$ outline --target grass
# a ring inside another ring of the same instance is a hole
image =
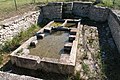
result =
[[[100,6],[107,7],[115,9],[120,9],[120,0],[101,0],[103,1],[99,4],[96,5]],[[113,1],[114,1],[114,2],[113,3]]]
[[[25,12],[32,11],[36,9],[38,9],[34,6],[40,5],[44,3],[46,3],[56,1],[65,1],[63,0],[35,0],[35,2],[34,4],[34,0],[16,0],[17,6],[17,11],[14,3],[14,0],[0,0],[0,21],[4,20],[5,19],[9,18],[13,16],[24,14]]]
[[[3,55],[1,53],[0,55],[0,64],[2,64],[3,59]]]
[[[80,80],[81,79],[80,75],[80,71],[77,71],[75,75],[74,80]]]
[[[2,48],[2,52],[10,52],[17,48],[21,43],[22,45],[22,41],[23,42],[29,38],[29,37],[33,36],[33,34],[40,28],[36,25],[32,25],[32,27],[31,27],[26,31],[22,31],[21,29],[21,32],[11,40],[6,41],[3,47]]]
[[[15,9],[14,5],[15,7],[14,2],[14,0],[0,0],[0,10],[4,11],[5,10],[10,10]],[[23,5],[29,4],[33,4],[34,2],[34,0],[16,0],[17,6],[19,7]],[[43,3],[55,1],[61,1],[59,0],[35,0],[35,3]],[[64,0],[60,0],[62,1]]]
[[[83,62],[82,63],[82,68],[84,72],[84,74],[88,75],[90,70],[88,65]]]
[[[2,54],[9,53],[14,50],[18,47],[21,45],[19,44],[21,44],[25,41],[30,37],[34,35],[34,33],[40,29],[37,25],[33,25],[26,31],[22,31],[16,36],[11,40],[6,41],[4,45],[4,47],[3,45],[0,49],[0,65],[3,59],[1,58],[3,58],[2,55]]]

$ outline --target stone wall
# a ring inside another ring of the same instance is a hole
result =
[[[41,7],[41,13],[43,17],[43,18],[48,19],[57,19],[62,18],[62,4],[64,3],[60,2],[55,2],[57,3],[49,3],[46,5]]]
[[[73,8],[72,12],[73,10],[73,15],[77,16],[88,17],[89,15],[90,6],[92,5],[91,1],[90,3],[84,3],[78,2],[74,2],[73,4]]]
[[[62,18],[73,18],[73,17],[72,14],[73,16],[72,11],[73,7],[73,3],[69,2],[65,2],[63,3],[62,12]]]
[[[21,32],[21,30],[25,30],[29,28],[30,27],[32,27],[30,26],[36,23],[37,23],[38,19],[39,14],[40,16],[39,11],[35,11],[33,12],[29,12],[23,15],[18,16],[10,18],[11,19],[7,19],[5,20],[0,22],[0,44],[2,44],[6,41],[13,38],[14,36],[19,35],[17,34]]]
[[[1,72],[0,70],[0,80],[42,80],[44,79],[40,79],[36,78],[23,75],[19,75],[5,72]]]
[[[99,21],[103,22],[101,21],[106,21],[108,17],[109,11],[107,8],[103,7],[91,6],[89,11],[89,15],[87,16],[92,20]]]
[[[108,16],[109,11],[108,9],[103,7],[98,7],[91,4],[93,3],[89,2],[63,2],[65,3],[60,2],[58,3],[48,3],[48,5],[41,7],[42,12],[41,12],[43,16],[43,18],[52,20],[53,19],[60,18],[58,19],[67,18],[74,18],[87,17],[91,19],[91,20],[100,21],[106,21]]]
[[[118,14],[113,11],[111,9],[110,11],[108,19],[108,22],[112,35],[117,47],[120,53],[120,20],[118,16],[116,15]]]

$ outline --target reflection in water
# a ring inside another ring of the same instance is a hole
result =
[[[57,27],[62,25],[64,23],[57,22],[55,22],[50,25],[56,27]]]
[[[68,23],[64,26],[67,27],[73,27],[74,26],[75,28],[76,24],[77,23]]]
[[[48,35],[42,39],[38,41],[38,43],[36,47],[37,48],[31,48],[30,51],[31,56],[32,55],[36,55],[42,57],[56,58],[60,58],[60,54],[58,53],[64,53],[63,49],[64,47],[65,42],[68,41],[68,37],[69,33],[67,32],[62,31],[59,31],[55,32],[51,33],[53,34]]]

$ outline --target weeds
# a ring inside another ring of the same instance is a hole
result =
[[[82,63],[82,68],[84,72],[84,74],[89,74],[89,72],[90,70],[88,65],[83,62]]]
[[[80,71],[77,71],[75,75],[74,80],[80,80],[81,79],[80,76]]]
[[[34,35],[33,34],[37,31],[38,31],[39,27],[36,25],[32,25],[29,29],[25,31],[21,30],[21,32],[11,40],[6,41],[3,46],[1,44],[0,47],[0,65],[2,62],[2,54],[7,53],[9,53],[19,47],[20,45],[21,44],[30,37]]]
[[[1,53],[0,55],[0,64],[2,64],[3,59],[3,55]]]

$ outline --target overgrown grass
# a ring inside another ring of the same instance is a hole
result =
[[[1,53],[0,55],[0,64],[2,64],[3,59],[3,55]]]
[[[0,0],[0,11],[3,10],[1,11],[10,10],[14,10],[15,8],[14,0]],[[34,4],[34,0],[16,0],[17,5],[18,7],[28,4]],[[35,0],[36,5],[38,3],[43,3],[57,1],[65,1],[63,0]]]
[[[120,0],[101,0],[103,1],[99,4],[96,5],[100,6],[107,7],[115,9],[120,9]]]
[[[108,7],[112,8],[113,6],[113,2],[110,0],[101,0],[103,1],[99,4],[97,5],[99,6]]]
[[[4,59],[3,53],[4,54],[12,53],[10,52],[14,50],[17,48],[25,41],[30,37],[34,35],[34,33],[40,29],[40,27],[35,24],[36,25],[32,25],[28,30],[24,31],[22,31],[16,36],[11,40],[6,41],[4,45],[5,46],[0,45],[0,63],[1,65]]]
[[[88,65],[83,62],[82,63],[82,69],[83,67],[84,74],[88,75],[90,70]]]
[[[21,45],[19,44],[21,44],[30,37],[34,35],[33,34],[40,28],[36,25],[32,25],[27,31],[22,31],[16,36],[11,40],[6,41],[4,45],[1,49],[0,52],[3,53],[8,53],[14,50],[19,46]]]

